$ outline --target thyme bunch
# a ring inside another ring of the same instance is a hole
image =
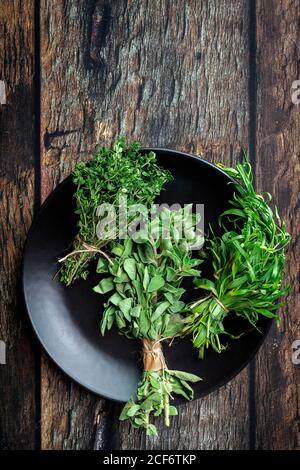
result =
[[[73,174],[73,182],[75,186],[76,212],[78,216],[78,233],[73,242],[70,252],[61,259],[60,280],[68,286],[78,279],[87,279],[89,262],[109,243],[109,239],[99,240],[97,236],[97,209],[100,204],[106,203],[114,205],[117,209],[120,198],[126,196],[128,208],[134,204],[141,204],[149,208],[161,191],[166,182],[172,179],[171,174],[156,164],[156,156],[154,152],[149,152],[145,154],[140,154],[140,144],[136,142],[127,150],[124,138],[119,138],[111,149],[103,147],[98,150],[91,161],[87,163],[81,162],[76,165]],[[92,247],[94,249],[88,249],[87,245]]]

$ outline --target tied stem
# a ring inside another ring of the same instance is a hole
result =
[[[57,259],[59,263],[62,263],[69,258],[79,253],[88,253],[92,255],[97,253],[102,255],[102,256],[106,258],[110,265],[111,263],[112,265],[112,261],[108,255],[97,246],[89,244],[83,241],[81,241],[82,248],[74,250],[65,256],[61,258]]]
[[[157,371],[162,370],[166,368],[166,364],[164,356],[161,345],[161,340],[152,341],[146,338],[142,338],[143,348],[143,355],[144,371]]]

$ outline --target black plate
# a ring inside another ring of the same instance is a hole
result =
[[[114,330],[101,337],[99,327],[104,298],[93,292],[91,288],[97,283],[97,275],[90,275],[87,281],[79,281],[69,288],[62,285],[57,278],[53,279],[58,267],[56,260],[63,254],[76,232],[76,217],[74,213],[73,183],[70,176],[56,188],[42,206],[30,230],[24,252],[23,265],[23,291],[28,314],[35,332],[45,350],[56,364],[73,379],[86,388],[104,397],[119,401],[125,401],[134,394],[141,373],[140,352],[141,348],[138,341],[129,340],[121,336]],[[226,174],[200,158],[179,152],[162,149],[153,149],[157,154],[159,163],[172,171],[175,180],[168,183],[158,202],[203,203],[205,208],[205,228],[209,223],[216,228],[219,214],[227,208],[233,189]],[[196,351],[188,339],[176,340],[171,347],[163,346],[169,367],[199,374],[204,380],[195,385],[195,398],[205,395],[223,385],[240,371],[250,360],[262,342],[268,328],[269,322],[265,321],[262,326],[263,335],[254,331],[237,340],[229,341],[228,348],[222,355],[208,350],[205,360],[198,359]],[[237,332],[241,327],[250,329],[248,325],[241,325],[234,316],[227,326]],[[208,274],[207,269],[204,265],[204,274]],[[192,296],[190,287],[187,296]]]

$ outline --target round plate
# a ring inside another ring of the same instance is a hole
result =
[[[57,259],[64,253],[76,233],[75,201],[73,196],[74,187],[70,176],[55,189],[42,206],[30,230],[24,251],[22,280],[25,303],[32,326],[43,347],[55,363],[71,378],[89,390],[107,398],[119,401],[125,401],[135,394],[136,388],[141,375],[141,342],[127,339],[118,334],[116,328],[106,334],[103,338],[100,334],[100,321],[106,297],[93,292],[92,288],[99,280],[99,275],[92,272],[87,281],[79,281],[69,287],[63,286],[56,275],[58,268]],[[234,185],[228,184],[230,180],[225,173],[198,157],[183,153],[164,149],[143,149],[143,153],[152,150],[156,152],[159,164],[167,168],[172,172],[174,180],[167,184],[158,201],[168,203],[204,203],[205,229],[210,223],[217,232],[217,218],[228,206],[228,201],[232,195]],[[169,368],[191,372],[200,375],[204,380],[194,385],[195,398],[202,396],[224,384],[240,371],[250,360],[262,342],[270,322],[266,321],[261,326],[263,334],[253,331],[236,340],[228,340],[228,348],[220,355],[209,349],[204,360],[200,360],[189,339],[176,339],[170,348],[166,343],[164,349]],[[249,330],[249,324],[243,324],[233,315],[227,325],[232,331]],[[186,299],[192,299],[191,283],[188,287]],[[208,274],[208,267],[202,265],[203,276]]]

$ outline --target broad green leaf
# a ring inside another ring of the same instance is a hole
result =
[[[117,311],[115,316],[116,322],[119,329],[122,330],[122,328],[126,327],[126,323],[123,317],[123,314],[119,311]]]
[[[121,271],[120,275],[115,277],[114,282],[119,283],[125,283],[129,281],[129,278],[127,274],[128,273],[122,272]]]
[[[130,312],[132,317],[134,317],[139,318],[141,310],[141,306],[140,305],[136,305],[138,306],[133,307]]]
[[[98,260],[96,271],[98,273],[104,273],[108,272],[108,260],[106,258],[102,257],[101,256]]]
[[[124,246],[120,245],[121,244],[117,244],[112,248],[111,252],[116,255],[116,256],[121,257],[124,251]]]
[[[165,294],[164,292],[164,296],[168,302],[172,305],[174,303],[174,299],[173,295],[169,292],[166,292]]]
[[[120,300],[119,305],[118,303],[119,308],[124,315],[125,318],[130,322],[131,320],[130,311],[133,301],[133,299],[131,298],[126,298],[128,299],[124,299]]]
[[[143,306],[144,304],[144,292],[142,284],[139,279],[135,279],[137,280],[132,281],[134,287],[136,291],[139,303],[139,304]]]
[[[152,393],[148,396],[149,400],[154,401],[152,402],[160,403],[163,399],[162,393],[157,391],[156,391]]]
[[[128,237],[125,242],[124,250],[123,255],[124,258],[126,258],[130,256],[132,252],[133,244],[132,238]]]
[[[142,307],[138,321],[139,326],[140,330],[141,337],[147,337],[151,324],[148,318],[147,313]]]
[[[136,404],[131,406],[130,407],[127,411],[127,416],[132,417],[140,410],[140,406]]]
[[[123,408],[119,417],[119,420],[123,421],[127,419],[128,418],[127,413],[129,409],[133,404],[132,400],[129,400],[125,405]]]
[[[177,408],[174,406],[170,405],[169,408],[169,416],[177,416],[178,414]]]
[[[161,387],[159,380],[156,378],[152,376],[150,376],[150,382],[153,388],[156,389],[160,389],[160,385]]]
[[[113,279],[111,278],[105,278],[101,280],[98,285],[93,288],[94,291],[101,294],[104,294],[112,290],[114,287]]]
[[[171,305],[170,310],[172,313],[177,313],[182,311],[185,306],[185,303],[181,301],[176,301],[172,304],[174,305]]]
[[[181,371],[173,370],[168,370],[169,374],[174,376],[182,380],[194,383],[199,381],[202,380],[200,377],[194,374],[189,373]]]
[[[109,307],[105,309],[101,323],[101,335],[104,336],[105,330],[110,330],[112,326],[114,319],[115,308],[113,306],[109,306]]]
[[[149,436],[158,436],[157,430],[155,426],[156,425],[150,424],[148,424],[146,430],[146,435]]]
[[[171,282],[177,275],[177,274],[174,268],[170,267],[167,267],[167,274],[166,278],[167,282]]]
[[[117,306],[118,306],[120,301],[122,300],[122,296],[117,292],[116,292],[109,298],[108,302],[109,302]]]
[[[144,420],[141,418],[134,418],[134,424],[136,424],[138,426],[143,426],[144,424]]]
[[[151,279],[147,289],[149,293],[155,292],[156,291],[160,289],[164,286],[165,282],[162,276],[158,275],[157,275]]]
[[[152,313],[151,317],[151,321],[153,322],[162,315],[169,306],[170,305],[168,301],[166,301],[158,303],[156,308],[154,312]]]
[[[147,399],[141,404],[141,409],[143,409],[145,411],[151,411],[153,408],[153,402],[152,404],[151,400]]]
[[[131,280],[134,280],[136,277],[136,263],[134,259],[132,258],[126,258],[124,262],[124,269]]]
[[[183,320],[179,315],[174,314],[170,316],[170,320],[167,325],[163,332],[163,336],[168,337],[174,337],[180,334],[182,331],[184,325]]]
[[[148,241],[149,237],[146,229],[142,228],[141,227],[141,226],[136,225],[134,221],[129,228],[134,229],[133,231],[129,229],[131,231],[131,235],[133,240],[136,244],[146,244]]]

